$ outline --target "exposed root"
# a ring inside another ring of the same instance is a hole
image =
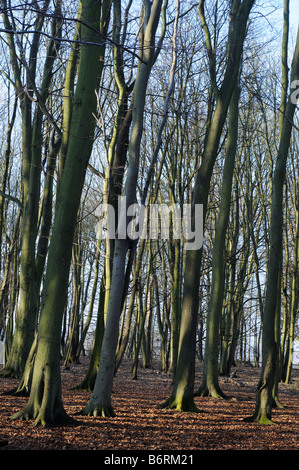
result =
[[[220,399],[229,399],[229,397],[223,393],[220,387],[212,386],[211,387],[205,386],[201,386],[194,394],[195,397],[208,397]]]
[[[71,389],[72,390],[85,391],[92,392],[94,388],[95,380],[95,378],[91,379],[93,380],[88,380],[86,377],[81,383]]]
[[[46,427],[66,426],[77,425],[80,423],[65,413],[62,415],[64,416],[60,415],[55,416],[55,418],[50,419],[46,417],[44,413],[39,413],[32,426],[35,427],[39,426]]]
[[[174,397],[171,397],[157,407],[159,408],[165,408],[172,409],[176,411],[185,412],[195,413],[199,413],[201,412],[195,404],[192,397],[192,399],[179,400]]]
[[[62,406],[59,406],[51,410],[40,407],[37,411],[32,404],[28,403],[22,410],[16,413],[9,418],[12,420],[30,421],[33,420],[32,427],[42,426],[43,427],[52,427],[64,425],[75,425],[79,423],[67,414]]]
[[[7,365],[0,371],[0,377],[7,378],[20,379],[20,375],[22,374],[16,372],[15,370]]]
[[[4,392],[3,391],[3,395],[9,395],[17,397],[29,397],[30,395],[30,390],[24,385],[21,386],[20,383],[19,385],[15,387]]]
[[[252,415],[243,419],[244,422],[252,423],[256,423],[264,425],[272,425],[276,424],[265,415],[263,414],[256,416],[256,414]]]
[[[278,408],[283,409],[284,407],[284,406],[279,399],[280,398],[275,397],[277,398],[273,398],[272,407],[274,408]]]
[[[116,416],[116,414],[114,411],[113,407],[110,405],[93,405],[89,403],[79,412],[76,414],[80,415],[96,417],[105,417],[112,418]]]

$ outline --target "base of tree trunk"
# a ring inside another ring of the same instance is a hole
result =
[[[32,404],[28,404],[20,411],[10,417],[11,420],[25,420],[27,421],[34,420],[32,426],[36,427],[40,425],[44,427],[51,427],[63,425],[74,425],[79,423],[66,413],[63,407],[56,407],[52,410],[40,408],[38,412],[36,413]]]
[[[113,407],[110,405],[99,405],[93,406],[93,405],[89,403],[77,414],[80,415],[96,417],[107,417],[112,418],[116,416],[116,414],[114,411]]]
[[[280,401],[278,397],[273,397],[273,402],[272,404],[273,408],[278,408],[283,409],[284,407],[284,406]]]
[[[86,391],[91,392],[93,391],[96,379],[96,372],[87,372],[86,377],[82,380],[83,381],[73,388],[73,390]]]
[[[21,371],[16,371],[13,367],[9,367],[8,364],[5,368],[0,371],[0,377],[17,379],[21,379],[20,378],[22,374]]]
[[[179,399],[174,395],[171,396],[171,397],[161,404],[160,403],[159,408],[165,408],[174,409],[175,411],[186,412],[200,413],[201,412],[197,406],[195,405],[193,397]]]
[[[274,424],[272,420],[272,398],[270,390],[272,390],[272,386],[269,391],[266,386],[262,386],[258,388],[257,392],[256,405],[254,415],[244,418],[244,422],[254,422],[260,424],[270,425]]]
[[[243,419],[244,422],[253,423],[255,423],[267,425],[272,425],[274,424],[272,420],[270,419],[264,414],[260,412],[256,413],[255,413],[251,416],[247,417]]]
[[[33,376],[30,395],[27,405],[20,411],[11,416],[11,420],[34,420],[33,427],[40,425],[44,427],[50,427],[54,426],[76,424],[76,420],[70,417],[66,412],[63,406],[61,395],[61,386],[60,371],[58,366],[55,367],[55,361],[51,365],[49,364],[42,366],[35,364],[35,368],[36,372]]]
[[[29,397],[30,395],[32,380],[32,368],[28,369],[25,366],[25,370],[24,372],[21,380],[18,386],[11,390],[10,393],[11,395],[21,397]]]
[[[219,385],[212,384],[208,385],[204,383],[200,387],[194,394],[194,396],[203,397],[219,398],[228,399],[228,395],[227,397],[222,391]]]
[[[25,387],[22,387],[18,386],[3,393],[3,395],[7,395],[5,396],[11,395],[17,397],[29,397],[30,393]]]

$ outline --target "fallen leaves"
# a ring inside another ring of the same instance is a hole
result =
[[[130,372],[131,364],[129,360],[124,361],[114,381],[113,405],[116,412],[116,418],[94,418],[74,415],[89,401],[90,393],[72,389],[84,378],[89,358],[83,357],[80,364],[70,366],[69,370],[62,369],[63,397],[66,411],[78,420],[77,425],[53,428],[32,428],[28,422],[9,420],[10,415],[22,408],[27,401],[26,398],[2,395],[18,382],[13,379],[0,378],[0,450],[174,450],[298,450],[298,418],[299,390],[292,385],[280,384],[280,392],[279,396],[285,408],[273,410],[274,426],[263,426],[252,423],[246,423],[242,420],[253,412],[255,404],[255,389],[261,372],[255,368],[243,365],[238,367],[234,378],[221,378],[220,382],[223,392],[235,398],[229,400],[205,398],[196,398],[195,402],[200,410],[199,414],[177,412],[165,409],[158,409],[158,405],[168,397],[171,391],[171,374],[158,373],[158,365],[153,369],[138,369],[138,380],[132,380]],[[197,377],[198,387],[201,377],[201,366],[198,365]],[[295,370],[293,375],[295,382],[299,380],[299,371]]]

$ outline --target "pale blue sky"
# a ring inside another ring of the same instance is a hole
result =
[[[298,26],[299,20],[299,0],[290,0],[290,21],[292,25],[295,28],[295,32]]]

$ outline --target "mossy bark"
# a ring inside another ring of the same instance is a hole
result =
[[[112,388],[115,366],[115,355],[119,332],[119,325],[118,325],[122,302],[122,296],[118,294],[123,291],[124,275],[124,268],[128,246],[127,240],[116,240],[113,264],[112,281],[109,299],[109,307],[102,345],[100,359],[99,367],[92,396],[87,404],[81,411],[82,415],[115,417],[111,401]]]
[[[10,57],[14,72],[14,79],[16,91],[19,98],[21,112],[22,130],[22,179],[23,207],[20,270],[20,297],[18,313],[16,320],[14,336],[9,357],[2,375],[19,378],[22,374],[29,351],[34,337],[36,317],[35,260],[35,250],[37,211],[37,207],[39,199],[39,182],[40,166],[38,161],[33,162],[34,155],[33,151],[32,104],[30,97],[24,90],[28,84],[22,83],[22,71],[18,60],[13,35],[8,34],[7,38],[10,49]],[[39,45],[40,31],[44,21],[40,18],[36,23],[36,27],[30,50],[30,75],[34,81],[36,66],[36,57]],[[9,30],[13,29],[8,16],[6,2],[2,2],[4,7],[2,12],[4,25]]]
[[[160,406],[182,411],[197,412],[199,411],[195,404],[194,399],[195,362],[196,332],[197,313],[192,309],[197,308],[197,304],[194,308],[194,300],[195,296],[194,287],[199,281],[199,272],[194,268],[200,264],[200,259],[201,251],[196,251],[197,256],[191,256],[190,259],[185,259],[188,264],[188,269],[185,273],[184,282],[184,299],[181,319],[178,358],[175,376],[174,374],[173,390],[171,396]],[[195,280],[193,274],[197,273]]]
[[[53,38],[48,45],[39,97],[39,105],[36,106],[33,119],[32,104],[29,94],[25,94],[24,89],[31,83],[21,86],[21,70],[16,60],[16,55],[14,49],[14,43],[11,35],[8,36],[11,49],[11,60],[14,67],[15,79],[15,84],[20,100],[22,123],[22,161],[23,211],[21,243],[20,290],[20,301],[11,351],[3,374],[20,377],[24,370],[25,365],[34,337],[37,318],[39,290],[43,264],[36,266],[36,244],[40,195],[42,144],[43,113],[41,103],[46,102],[48,96],[53,74],[53,67],[60,47]],[[40,15],[37,20],[30,51],[28,66],[30,72],[28,81],[34,83],[40,39],[40,34],[46,16]],[[59,37],[61,21],[58,17],[61,12],[59,0],[54,8],[57,18],[53,17],[52,26],[52,37]],[[7,14],[4,9],[4,23],[9,27],[9,22]],[[45,5],[45,11],[49,7],[49,0]]]
[[[282,255],[283,223],[283,189],[285,179],[287,160],[292,131],[292,126],[296,105],[292,102],[291,91],[284,111],[285,112],[281,132],[273,179],[271,206],[270,231],[270,248],[268,266],[268,273],[266,289],[266,294],[263,318],[263,332],[262,349],[263,359],[261,377],[257,390],[256,408],[254,414],[245,420],[266,424],[272,423],[271,417],[273,405],[273,389],[275,381],[276,369],[278,365],[278,347],[275,334],[275,326],[277,310],[279,279]],[[291,83],[299,79],[299,27],[298,29],[296,45],[293,57],[291,72]]]
[[[143,61],[139,65],[134,92],[134,100],[132,118],[132,126],[129,147],[129,159],[125,189],[124,193],[126,197],[126,206],[120,215],[118,222],[118,237],[115,241],[111,282],[106,323],[102,346],[99,368],[93,393],[87,405],[80,412],[85,415],[113,417],[115,414],[111,402],[112,387],[115,368],[115,359],[119,333],[119,323],[123,302],[127,255],[130,249],[133,249],[134,243],[127,237],[122,235],[120,229],[127,232],[129,221],[127,214],[127,208],[136,202],[136,193],[139,165],[141,140],[143,131],[144,110],[147,86],[151,71],[156,57],[155,36],[159,22],[162,4],[162,0],[154,0],[152,4],[147,1],[144,6],[144,26],[140,32],[142,56]]]
[[[273,424],[272,419],[273,395],[272,395],[274,383],[275,375],[275,369],[277,361],[277,352],[276,345],[277,344],[273,343],[272,347],[268,347],[267,356],[264,363],[260,379],[258,385],[256,395],[256,404],[255,411],[253,415],[244,419],[244,421],[251,422],[256,422],[260,424]]]
[[[204,150],[201,164],[197,171],[192,198],[192,204],[203,204],[203,225],[205,220],[211,177],[218,152],[219,144],[232,95],[237,80],[246,32],[248,18],[254,1],[252,0],[241,2],[232,5],[229,33],[227,47],[227,60],[226,69],[221,87],[219,91],[216,84],[213,61],[210,62],[211,72],[211,87],[217,98],[217,104],[206,133]],[[199,287],[202,252],[202,248],[195,250],[186,251],[184,278],[184,286],[179,344],[178,361],[172,395],[178,402],[191,404],[189,408],[195,407],[190,395],[193,391],[195,372],[195,352],[196,330],[199,301]],[[207,36],[207,48],[209,53],[209,35],[203,15],[203,8],[204,2],[200,2],[200,9],[203,28]],[[195,226],[193,212],[192,227]],[[168,404],[169,400],[164,403]]]
[[[290,314],[289,325],[288,340],[287,338],[288,345],[287,349],[286,360],[285,383],[291,383],[292,368],[293,362],[293,355],[295,332],[296,312],[298,311],[299,299],[299,188],[297,185],[297,192],[295,205],[296,217],[295,215],[296,223],[295,243],[294,250],[294,270],[292,278],[291,299]]]
[[[239,86],[237,82],[233,93],[230,105],[228,124],[227,150],[223,172],[223,180],[221,192],[221,200],[213,248],[212,267],[212,289],[207,320],[207,328],[205,354],[204,363],[203,382],[196,395],[217,397],[225,397],[219,385],[218,376],[218,362],[219,340],[220,321],[223,303],[225,278],[224,267],[224,257],[226,238],[226,233],[229,219],[231,198],[231,192],[237,145],[238,129],[238,120]]]
[[[81,383],[76,386],[76,390],[83,390],[92,391],[96,380],[100,358],[103,337],[104,331],[104,305],[105,297],[104,278],[101,282],[100,292],[100,296],[98,308],[97,320],[95,332],[95,336],[93,348],[92,353],[90,360],[88,369],[86,375]]]
[[[67,415],[64,409],[61,396],[61,388],[60,365],[59,348],[49,348],[49,337],[39,338],[39,343],[38,352],[35,361],[30,397],[28,403],[22,410],[11,416],[12,420],[20,419],[23,420],[33,420],[33,426],[41,425],[44,426],[49,426],[75,423],[74,419]]]
[[[81,51],[76,91],[72,116],[72,120],[66,158],[57,199],[57,203],[44,285],[37,339],[37,349],[32,380],[31,391],[28,404],[18,413],[13,417],[21,419],[34,419],[35,424],[52,425],[72,422],[64,410],[61,395],[60,358],[60,338],[63,315],[66,301],[72,250],[72,243],[76,226],[77,217],[86,170],[92,149],[95,124],[94,116],[97,104],[95,92],[98,88],[103,66],[105,43],[97,46],[84,44]],[[82,38],[95,43],[99,41],[99,36],[95,30],[100,30],[104,35],[109,24],[111,1],[86,0],[82,4],[85,21],[91,28],[82,26]]]

